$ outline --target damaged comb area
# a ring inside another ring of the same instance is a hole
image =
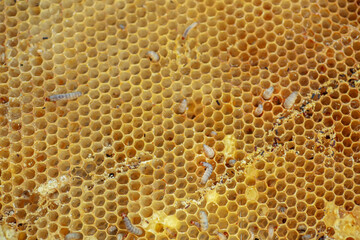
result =
[[[360,60],[359,2],[354,0],[269,0],[200,0],[109,0],[105,1],[83,0],[5,0],[0,2],[0,238],[11,239],[153,239],[227,239],[335,239],[348,240],[358,238],[360,230],[359,212],[360,198],[360,102],[359,98]],[[201,223],[200,212],[206,213],[207,228],[195,226]],[[49,101],[51,96],[67,96],[59,101]],[[200,183],[205,173],[206,184]]]

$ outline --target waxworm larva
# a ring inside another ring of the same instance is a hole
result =
[[[200,223],[192,220],[191,222],[190,220],[190,224],[191,224],[199,228],[201,228]]]
[[[50,97],[45,99],[45,100],[50,101],[68,100],[72,100],[77,98],[81,96],[82,94],[82,92],[78,91],[76,92],[69,93],[63,94],[59,94],[50,96]]]
[[[183,99],[179,106],[178,111],[179,114],[182,114],[187,110],[188,106],[187,108],[188,103],[186,99]]]
[[[255,240],[255,235],[252,229],[249,229],[250,235],[250,240]]]
[[[212,158],[215,156],[215,152],[212,148],[205,144],[203,144],[203,150],[206,157],[211,159]]]
[[[117,236],[117,240],[122,240],[126,238],[127,234],[119,233]]]
[[[202,175],[201,184],[206,184],[206,183],[211,175],[213,171],[213,168],[211,164],[206,162],[202,162],[201,164],[205,167],[206,167],[206,169],[203,176]]]
[[[256,117],[261,116],[261,115],[263,112],[263,105],[261,104],[259,104],[257,108],[254,110],[254,114]]]
[[[295,91],[291,93],[286,99],[284,103],[284,107],[287,109],[288,109],[292,108],[296,100],[298,93],[299,92]]]
[[[210,134],[210,136],[215,137],[217,134],[217,132],[213,131],[211,131]]]
[[[143,232],[142,229],[139,228],[133,225],[130,220],[126,215],[125,213],[122,213],[123,220],[125,224],[126,229],[130,232],[136,235],[142,235]]]
[[[227,238],[228,237],[224,234],[220,232],[217,231],[213,232],[217,235],[220,240],[226,240]]]
[[[274,87],[272,86],[270,87],[263,92],[263,98],[266,100],[270,99],[274,91]]]
[[[185,29],[185,30],[182,36],[182,40],[184,40],[192,29],[196,27],[198,24],[199,23],[195,22],[193,23]]]
[[[82,234],[78,233],[68,233],[65,237],[64,239],[67,240],[73,240],[82,239]]]
[[[205,211],[199,211],[200,224],[201,228],[202,231],[206,231],[209,228],[208,217]]]
[[[176,238],[177,234],[177,232],[173,229],[167,227],[165,228],[166,234],[167,236],[171,238]]]
[[[312,235],[310,234],[305,234],[307,235],[303,235],[301,238],[301,240],[307,240],[312,239]]]
[[[274,233],[274,227],[271,223],[269,226],[268,233],[268,239],[271,240],[273,239]]]
[[[236,161],[235,159],[231,159],[231,161],[230,159],[228,163],[231,167],[235,165]]]
[[[158,54],[156,52],[152,51],[148,51],[146,54],[147,58],[148,56],[150,60],[154,62],[158,62],[160,58]]]

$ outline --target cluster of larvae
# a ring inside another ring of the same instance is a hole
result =
[[[285,109],[291,109],[295,103],[298,93],[297,91],[294,91],[286,98],[283,105]],[[271,86],[263,92],[262,97],[265,100],[270,100],[274,91],[274,86]],[[261,116],[264,110],[263,108],[263,104],[261,103],[255,108],[254,113],[254,115],[257,117]]]

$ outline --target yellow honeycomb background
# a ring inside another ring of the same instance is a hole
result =
[[[359,88],[360,36],[360,2],[355,0],[105,0],[2,0],[0,4],[0,224],[0,237],[7,239],[64,239],[68,233],[79,233],[82,239],[123,239],[127,233],[126,239],[218,239],[216,231],[228,235],[227,239],[334,239],[351,240],[360,239],[360,112]],[[44,101],[50,95],[80,91],[84,94],[76,100],[52,102]],[[142,236],[128,234],[120,213],[126,213],[133,224],[145,231]],[[208,213],[209,229],[204,232],[189,222],[199,220],[199,210]],[[205,186],[199,182],[206,169],[200,165],[204,161],[211,163],[215,169]],[[282,102],[294,91],[300,91],[294,107],[287,111]],[[204,143],[216,150],[215,159],[206,159],[202,149]],[[261,93],[271,86],[275,88],[272,98],[265,102]],[[160,57],[159,62],[151,62],[146,56],[148,51],[155,51]],[[187,27],[194,22],[199,23],[183,41],[181,37]],[[189,107],[184,114],[177,113],[177,108],[185,98]],[[262,102],[264,113],[257,118],[252,112]]]

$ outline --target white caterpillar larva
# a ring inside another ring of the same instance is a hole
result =
[[[176,238],[177,234],[177,232],[173,229],[167,227],[165,228],[166,232],[166,234],[169,238],[173,239],[171,238]]]
[[[78,91],[76,92],[69,93],[63,94],[59,94],[50,96],[50,97],[45,99],[45,100],[50,101],[68,100],[70,100],[75,99],[81,96],[82,94],[82,92]]]
[[[117,240],[122,240],[126,238],[127,234],[119,233],[117,236]]]
[[[235,159],[231,159],[230,161],[229,159],[229,163],[228,161],[229,166],[233,167],[235,165],[236,161]]]
[[[252,230],[252,229],[249,230],[250,234],[250,240],[254,240],[255,239],[255,235],[253,231]]]
[[[258,106],[254,111],[254,115],[257,117],[261,116],[261,115],[263,112],[263,106],[264,105],[260,104]]]
[[[110,235],[115,235],[117,231],[117,227],[113,225],[111,227],[110,225],[107,229],[107,233]]]
[[[217,132],[213,131],[211,131],[210,134],[213,138],[214,137],[217,135]]]
[[[136,235],[138,235],[138,236],[143,234],[143,230],[133,225],[130,220],[126,215],[125,213],[122,213],[123,220],[125,224],[126,229],[130,232]]]
[[[178,108],[178,113],[180,114],[182,114],[189,108],[187,107],[188,103],[186,99],[183,99]]]
[[[269,226],[268,233],[268,240],[272,240],[274,236],[274,226],[270,224]]]
[[[217,234],[218,238],[221,240],[227,240],[227,236],[224,234],[220,232],[217,231],[217,230],[213,233]]]
[[[263,92],[263,98],[266,100],[270,99],[274,91],[274,87],[272,86],[270,87]]]
[[[185,30],[182,36],[182,40],[184,40],[192,29],[196,27],[198,24],[199,23],[195,22],[193,23],[185,29]]]
[[[205,211],[199,211],[200,224],[201,228],[202,231],[206,231],[209,228],[208,217]]]
[[[147,58],[148,56],[150,60],[154,62],[158,62],[160,58],[158,54],[156,52],[152,51],[148,51],[146,54]]]
[[[73,240],[82,239],[82,234],[78,233],[68,233],[65,237],[64,239],[67,240]]]
[[[305,234],[307,235],[303,235],[301,238],[301,240],[308,240],[312,238],[312,235],[310,234]]]
[[[296,100],[298,93],[299,92],[295,91],[291,93],[286,99],[284,103],[284,107],[287,109],[290,109],[294,104]]]
[[[206,157],[211,159],[215,156],[215,152],[212,148],[205,144],[203,144],[203,150]]]
[[[206,184],[206,183],[211,175],[213,171],[213,168],[211,164],[206,162],[201,162],[201,166],[202,164],[205,168],[206,166],[206,169],[203,176],[202,176],[201,180],[201,184]]]
[[[191,224],[199,228],[201,228],[201,227],[200,223],[192,220],[191,222],[190,220],[190,224]]]

